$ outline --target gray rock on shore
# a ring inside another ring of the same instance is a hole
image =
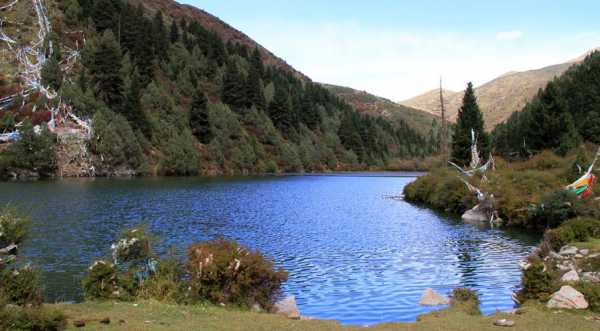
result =
[[[580,280],[580,278],[577,272],[578,271],[572,270],[562,276],[561,281],[564,282],[576,282]]]
[[[430,306],[435,306],[446,305],[450,303],[450,299],[449,298],[438,293],[434,290],[430,288],[428,288],[424,290],[424,291],[419,302],[419,305]]]
[[[584,296],[584,295],[579,292],[570,286],[563,286],[559,291],[553,294],[549,302],[547,303],[547,307],[553,309],[587,309],[589,305]]]

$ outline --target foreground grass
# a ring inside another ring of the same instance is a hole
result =
[[[589,249],[593,252],[599,252],[600,250],[600,239],[590,239],[589,241],[585,242],[574,243],[573,245],[579,248],[580,249]]]
[[[53,305],[53,307],[63,310],[69,319],[69,330],[74,330],[73,320],[82,320],[86,322],[85,330],[318,330],[365,330],[360,327],[344,327],[333,321],[310,320],[296,321],[275,315],[256,313],[210,306],[179,306],[163,304],[151,301],[147,301],[136,304],[107,302],[102,303],[64,304]],[[538,305],[527,305],[522,309],[523,314],[517,315],[499,314],[492,316],[471,316],[459,309],[448,309],[421,316],[417,323],[393,323],[374,326],[368,330],[445,330],[449,331],[494,330],[503,329],[492,325],[494,321],[500,318],[507,318],[515,321],[516,325],[511,330],[543,331],[564,330],[600,330],[600,322],[590,319],[594,315],[588,312],[563,312],[549,311]],[[107,317],[112,321],[109,325],[103,325],[99,321]]]

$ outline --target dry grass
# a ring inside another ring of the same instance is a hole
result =
[[[232,330],[366,330],[361,327],[344,327],[334,321],[293,321],[280,316],[219,308],[212,306],[175,306],[148,301],[136,305],[129,303],[90,303],[71,305],[54,305],[64,311],[69,319],[69,330],[74,330],[72,320],[83,320],[87,323],[85,330]],[[539,305],[527,305],[522,309],[523,314],[517,315],[499,314],[492,316],[472,316],[458,309],[449,309],[421,316],[417,323],[393,323],[377,325],[367,329],[376,331],[385,330],[410,330],[417,331],[434,330],[457,331],[488,330],[499,330],[492,323],[499,318],[513,319],[517,325],[512,330],[534,331],[593,330],[600,329],[600,322],[591,320],[592,314],[588,312],[561,312],[549,311]],[[108,316],[111,320],[111,325],[102,325],[99,321]]]

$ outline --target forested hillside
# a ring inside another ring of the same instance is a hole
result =
[[[493,133],[496,152],[508,157],[527,156],[545,149],[550,149],[563,155],[583,141],[587,141],[600,144],[600,96],[598,92],[600,88],[600,52],[593,52],[581,63],[573,67],[560,77],[553,80],[541,91],[537,95],[522,111],[514,113],[507,121],[497,126]]]
[[[20,35],[18,40],[5,41],[2,46],[11,48],[3,53],[6,71],[0,82],[0,99],[10,96],[0,109],[0,133],[18,133],[21,138],[0,146],[0,173],[9,174],[25,170],[42,175],[84,175],[144,174],[183,175],[343,170],[385,165],[391,158],[408,158],[427,155],[427,140],[401,120],[392,121],[359,113],[318,84],[314,83],[258,45],[254,47],[247,37],[217,20],[203,22],[208,16],[199,11],[183,16],[180,5],[165,0],[147,1],[93,0],[33,1],[45,5],[49,20],[49,30],[42,43],[36,44],[42,55],[41,81],[24,94],[23,73],[23,59],[9,57],[35,38],[37,16],[29,1],[20,0],[4,11],[9,19],[3,21],[1,33]],[[86,126],[86,122],[90,127],[84,148],[74,148],[65,133]],[[170,6],[180,11],[160,11]],[[219,26],[219,31],[209,30],[207,26]],[[85,171],[70,168],[90,168]]]

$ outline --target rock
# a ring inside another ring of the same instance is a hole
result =
[[[263,310],[260,304],[256,303],[254,304],[253,304],[251,308],[253,310],[251,311],[258,312],[263,312]]]
[[[576,255],[578,251],[578,250],[576,247],[572,246],[565,246],[563,247],[562,247],[559,253],[559,254],[563,256],[570,255]]]
[[[424,290],[418,305],[433,306],[446,305],[450,303],[450,299],[449,298],[438,293],[434,290],[430,288],[428,288]]]
[[[84,326],[86,325],[85,321],[79,320],[75,320],[74,322],[73,320],[73,325],[78,328],[86,327]]]
[[[552,250],[549,254],[550,257],[556,259],[562,259],[563,257],[559,254],[553,251]]]
[[[515,324],[515,322],[511,320],[503,319],[499,319],[501,320],[496,320],[494,323],[495,326],[506,327],[513,327]]]
[[[490,219],[488,215],[481,209],[476,206],[476,207],[470,210],[469,210],[462,215],[462,220],[467,223],[486,223],[490,221]]]
[[[590,255],[589,258],[595,258],[600,257],[600,253],[597,253]]]
[[[105,324],[107,325],[111,323],[111,321],[109,317],[105,317],[107,318],[104,318],[101,320],[100,321],[101,324]]]
[[[519,265],[521,269],[521,270],[525,271],[529,269],[531,266],[531,264],[527,262],[521,262]]]
[[[590,251],[589,249],[582,249],[578,251],[580,252],[579,253],[585,256],[589,255]]]
[[[584,273],[583,273],[581,278],[583,281],[596,283],[600,283],[600,272],[586,272]]]
[[[295,296],[290,296],[276,303],[274,307],[277,314],[283,315],[291,319],[300,319],[301,315],[296,303]]]
[[[562,276],[561,281],[564,282],[576,282],[580,280],[580,278],[578,274],[575,270],[571,270]]]
[[[559,270],[564,272],[568,271],[575,270],[575,266],[573,262],[571,261],[565,261],[562,263],[557,265],[557,267]]]
[[[579,292],[570,286],[563,286],[558,292],[554,293],[548,303],[547,302],[547,307],[553,309],[587,309],[589,306],[588,302],[585,299],[584,295]]]
[[[575,258],[580,259],[584,257],[582,254],[577,254],[576,253]]]

